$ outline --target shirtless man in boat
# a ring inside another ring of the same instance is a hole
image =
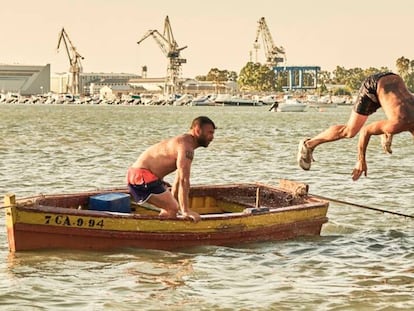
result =
[[[131,167],[127,170],[127,183],[131,193],[135,201],[140,204],[147,202],[153,204],[161,209],[160,216],[165,217],[177,217],[178,210],[184,218],[196,221],[200,221],[200,215],[196,212],[189,209],[190,170],[195,149],[199,147],[207,147],[213,139],[216,126],[212,120],[205,116],[201,116],[193,119],[190,129],[187,133],[171,138],[162,141],[150,147],[142,153]],[[162,179],[176,170],[176,176],[170,193]]]
[[[414,95],[410,93],[401,77],[391,72],[384,72],[369,76],[362,85],[347,124],[341,125],[333,125],[313,138],[302,140],[299,144],[299,148],[297,158],[299,166],[305,170],[309,170],[313,159],[312,153],[317,146],[324,143],[339,140],[345,138],[353,138],[359,131],[358,152],[357,162],[353,170],[352,175],[353,181],[358,180],[362,173],[367,177],[366,151],[371,135],[381,135],[381,143],[383,148],[386,153],[392,153],[391,146],[393,135],[405,131],[409,131],[414,137]],[[384,110],[387,120],[376,121],[363,127],[369,115],[373,114],[380,107]]]

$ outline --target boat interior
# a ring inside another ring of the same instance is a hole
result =
[[[248,211],[251,213],[269,210],[270,209],[285,207],[304,203],[309,201],[307,195],[300,195],[287,189],[272,187],[266,185],[256,184],[233,184],[229,185],[201,186],[193,186],[190,190],[190,208],[202,215],[211,214],[236,213],[240,213]],[[81,210],[91,210],[91,198],[97,195],[108,194],[129,194],[128,189],[124,188],[114,188],[116,189],[101,190],[71,194],[51,195],[42,195],[23,201],[19,201],[17,205],[28,207],[53,207],[74,209]],[[153,205],[147,203],[141,204],[135,203],[129,195],[128,200],[128,213],[144,215],[158,215],[160,209]],[[115,211],[111,209],[107,211]]]

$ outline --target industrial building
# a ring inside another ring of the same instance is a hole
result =
[[[0,93],[18,93],[21,95],[26,95],[41,94],[50,92],[50,64],[43,66],[21,65],[0,65]]]
[[[128,84],[129,80],[139,78],[140,76],[135,74],[121,73],[79,73],[79,93],[83,95],[90,95],[99,94],[101,87],[108,87],[112,89],[116,96],[120,97],[121,94],[127,94],[132,92],[135,90]],[[65,93],[70,93],[70,89],[71,73],[67,72],[62,73],[53,73],[51,79],[51,92],[60,94]]]

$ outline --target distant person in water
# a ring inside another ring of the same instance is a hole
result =
[[[352,138],[360,131],[357,162],[353,170],[352,175],[353,181],[358,180],[362,173],[367,177],[366,151],[371,135],[381,135],[381,143],[385,152],[392,153],[391,146],[393,135],[405,131],[409,131],[414,137],[414,95],[410,93],[401,77],[391,72],[384,72],[369,76],[363,83],[361,87],[356,101],[347,124],[339,125],[334,125],[312,138],[303,139],[299,144],[297,159],[300,167],[305,170],[309,170],[313,160],[313,152],[316,147],[321,144],[346,138]],[[377,121],[364,126],[368,116],[372,114],[381,106],[388,120]]]
[[[205,116],[201,116],[193,119],[190,129],[187,133],[171,138],[162,141],[150,147],[142,153],[131,167],[127,170],[127,183],[131,194],[136,202],[140,204],[147,202],[153,204],[161,209],[160,216],[167,217],[176,217],[179,210],[183,217],[196,221],[200,221],[200,216],[197,212],[190,210],[189,205],[190,175],[190,170],[194,154],[194,150],[199,147],[207,147],[213,139],[216,126],[212,120]],[[163,177],[175,171],[176,171],[175,180],[170,193],[163,181]]]

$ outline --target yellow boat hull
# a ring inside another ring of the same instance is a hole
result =
[[[13,252],[25,250],[48,249],[90,249],[96,250],[132,247],[158,249],[173,249],[203,245],[229,245],[257,241],[284,240],[302,236],[320,235],[322,225],[327,222],[328,202],[314,198],[306,194],[298,195],[284,189],[260,184],[235,184],[231,185],[207,186],[192,187],[190,194],[191,207],[202,215],[198,223],[178,217],[173,219],[160,218],[156,212],[136,206],[135,210],[130,213],[118,213],[86,209],[89,197],[98,193],[122,192],[127,193],[127,189],[117,189],[73,194],[41,196],[21,200],[17,202],[9,198],[9,205],[6,209],[6,224],[8,235],[9,249]]]

